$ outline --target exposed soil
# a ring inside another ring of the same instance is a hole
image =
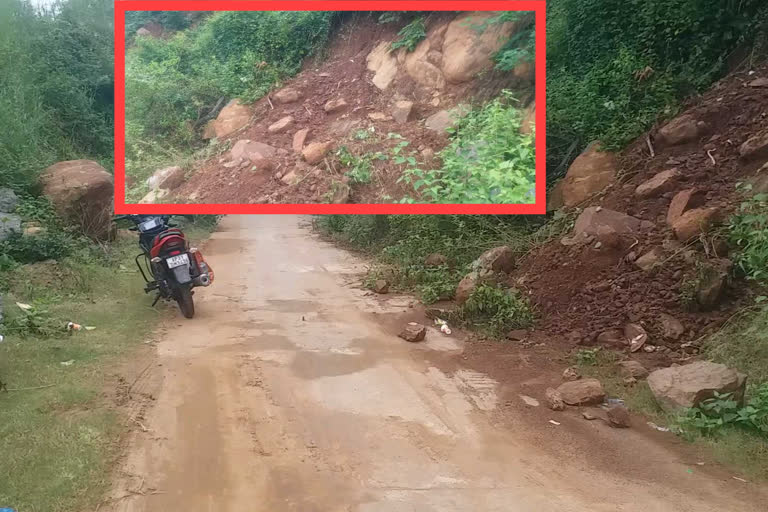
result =
[[[653,223],[652,229],[635,237],[625,237],[618,248],[596,247],[596,243],[566,247],[558,239],[528,254],[512,277],[511,283],[528,291],[541,319],[538,329],[567,339],[566,345],[594,344],[596,336],[607,329],[633,322],[642,324],[660,349],[651,354],[640,352],[635,355],[651,367],[684,360],[696,353],[696,346],[682,350],[680,345],[693,341],[718,329],[737,309],[752,302],[753,293],[749,284],[742,282],[728,289],[717,308],[710,312],[689,312],[680,302],[682,284],[695,274],[695,261],[729,256],[724,236],[715,230],[702,239],[685,246],[674,241],[674,235],[665,220],[671,198],[681,189],[696,188],[706,195],[706,206],[719,206],[724,213],[723,218],[738,207],[742,197],[735,183],[753,179],[764,161],[745,162],[739,159],[739,147],[749,137],[768,127],[768,88],[747,86],[757,77],[768,77],[768,66],[762,65],[754,74],[736,73],[718,83],[707,93],[690,101],[685,111],[712,128],[701,140],[678,146],[666,147],[655,141],[656,129],[649,134],[656,155],[652,157],[645,136],[639,138],[620,155],[621,169],[618,183],[583,206],[596,205],[622,212]],[[635,188],[658,172],[677,167],[682,172],[682,179],[675,189],[656,198],[640,200],[634,194]],[[659,245],[670,248],[663,264],[647,273],[626,259],[630,252],[640,255]],[[685,332],[679,340],[664,339],[660,332],[659,314],[663,312],[673,316],[684,324]]]
[[[440,164],[434,158],[422,156],[421,151],[428,148],[436,153],[448,143],[448,136],[427,129],[422,121],[438,111],[452,108],[461,103],[486,100],[503,88],[518,89],[522,107],[534,99],[530,86],[506,74],[491,72],[464,84],[448,84],[439,93],[428,90],[403,73],[383,92],[370,81],[373,75],[366,67],[366,57],[381,40],[395,40],[398,27],[392,24],[379,25],[373,17],[359,16],[342,24],[327,50],[327,59],[320,62],[309,60],[298,75],[283,85],[302,92],[302,100],[282,105],[266,96],[252,105],[254,114],[250,125],[220,142],[222,148],[229,148],[236,140],[247,139],[267,144],[280,149],[271,171],[253,170],[251,165],[230,168],[223,166],[230,160],[224,153],[199,164],[188,181],[172,193],[173,201],[203,203],[327,203],[335,182],[350,182],[344,174],[349,170],[340,164],[332,151],[318,165],[308,165],[292,148],[293,133],[302,128],[311,129],[305,143],[333,141],[335,150],[344,146],[357,155],[368,154],[394,147],[401,139],[386,138],[389,133],[397,133],[409,142],[407,152],[428,169]],[[389,161],[374,160],[375,169],[370,183],[352,183],[349,203],[373,203],[390,202],[406,197],[419,198],[410,185],[397,182],[406,167]],[[401,124],[390,118],[391,104],[400,99],[414,101],[410,121]],[[269,134],[266,128],[287,115],[294,118],[294,125],[283,133]],[[344,97],[349,106],[341,112],[327,114],[323,108],[326,101]],[[451,13],[433,13],[426,19],[427,29],[450,20]],[[288,185],[279,179],[294,170],[299,178],[298,183]],[[390,119],[372,120],[367,116],[372,113],[383,113]],[[363,141],[354,136],[364,129],[371,135]]]

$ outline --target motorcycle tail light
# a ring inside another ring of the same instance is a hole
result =
[[[182,252],[177,250],[175,251],[170,251],[169,255],[177,255],[181,253]]]

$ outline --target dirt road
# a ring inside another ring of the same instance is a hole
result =
[[[430,361],[460,359],[461,340],[431,331],[425,344],[409,344],[396,337],[380,318],[409,311],[408,297],[372,296],[352,286],[364,266],[358,259],[313,237],[299,218],[287,216],[226,217],[206,251],[216,272],[216,284],[196,295],[198,314],[191,322],[175,317],[158,335],[156,367],[136,383],[136,392],[152,393],[155,399],[140,418],[113,492],[111,510],[139,512],[197,511],[218,512],[328,512],[697,511],[761,511],[762,489],[704,472],[691,473],[675,456],[625,430],[624,439],[643,460],[632,460],[654,469],[639,476],[591,465],[587,456],[557,456],[557,450],[525,442],[526,421],[501,421],[500,385],[483,374],[453,364],[441,366]]]

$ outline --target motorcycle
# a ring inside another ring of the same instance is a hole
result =
[[[136,225],[129,230],[139,232],[139,245],[142,251],[135,259],[136,264],[146,283],[144,289],[145,293],[157,291],[152,307],[161,299],[176,301],[184,317],[193,319],[194,313],[193,288],[201,286],[206,287],[213,283],[214,273],[198,249],[190,246],[183,232],[170,222],[170,215],[123,215],[115,218],[115,220],[129,220]],[[139,261],[143,256],[143,266]]]

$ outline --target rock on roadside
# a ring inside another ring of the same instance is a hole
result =
[[[693,407],[705,400],[714,397],[714,392],[723,393],[733,392],[735,400],[742,400],[746,383],[746,376],[736,370],[721,364],[705,361],[699,361],[687,365],[667,368],[654,371],[648,377],[647,382],[658,403],[665,409],[671,411]]]
[[[424,340],[426,333],[426,327],[420,324],[416,323],[408,323],[398,336],[403,339],[409,342],[418,342]]]
[[[599,380],[590,378],[562,383],[556,390],[561,396],[564,402],[569,405],[589,405],[602,403],[605,396],[603,388]]]

